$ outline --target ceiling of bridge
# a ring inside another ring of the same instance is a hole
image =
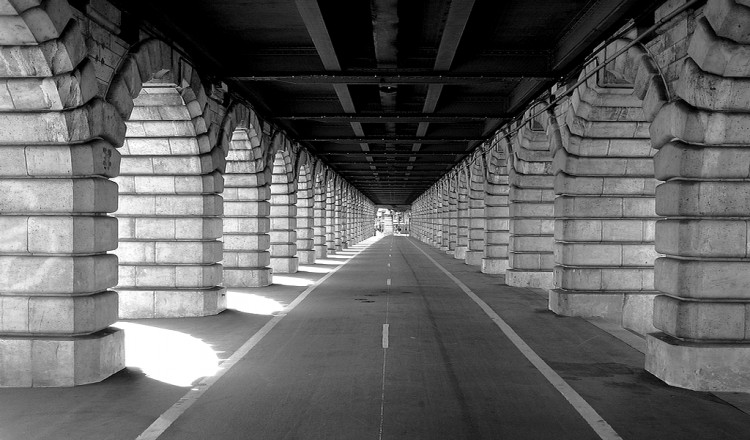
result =
[[[634,15],[653,16],[642,12],[653,2],[642,0],[169,0],[124,0],[116,2],[135,19],[145,18],[189,50],[192,55],[251,101],[261,116],[286,130],[292,139],[301,143],[377,204],[409,204],[533,98],[571,70],[592,47]]]

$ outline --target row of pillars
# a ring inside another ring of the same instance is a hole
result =
[[[645,369],[669,384],[690,389],[712,391],[750,391],[750,291],[748,287],[748,180],[750,111],[748,105],[747,19],[750,7],[739,1],[710,0],[696,15],[681,16],[688,26],[676,26],[663,35],[684,35],[676,62],[666,70],[639,45],[626,48],[627,40],[613,41],[585,67],[575,90],[556,90],[563,99],[542,113],[531,107],[524,122],[499,133],[479,157],[473,157],[417,199],[412,206],[412,233],[421,240],[481,268],[484,273],[503,274],[508,285],[541,288],[549,292],[549,309],[563,316],[605,317],[644,336],[646,343]],[[607,67],[587,79],[586,74],[623,47],[627,50]],[[665,36],[645,44],[657,52]]]

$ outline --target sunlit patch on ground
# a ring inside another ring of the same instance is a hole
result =
[[[299,272],[320,273],[327,273],[331,272],[334,268],[325,267],[321,267],[310,265],[299,265]]]
[[[207,343],[186,333],[130,322],[119,321],[113,325],[125,331],[126,366],[130,368],[138,368],[150,378],[173,385],[183,387],[189,387],[198,379],[215,374],[218,370],[219,360],[214,350]]]
[[[250,293],[231,290],[227,290],[227,308],[239,311],[240,312],[259,315],[272,315],[284,310],[285,305],[275,300],[263,296]],[[276,282],[276,274],[273,281]]]
[[[273,284],[277,284],[291,286],[308,286],[314,284],[313,280],[296,276],[287,276],[275,274],[273,276]]]

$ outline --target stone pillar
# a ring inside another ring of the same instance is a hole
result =
[[[657,259],[655,266],[655,287],[665,294],[655,297],[653,325],[662,332],[647,336],[646,369],[670,385],[705,391],[750,391],[750,323],[748,311],[750,307],[750,233],[750,180],[747,175],[750,164],[750,115],[748,78],[750,74],[749,40],[746,31],[750,8],[734,1],[709,0],[704,10],[705,17],[698,21],[676,85],[677,99],[661,108],[650,128],[652,145],[659,150],[655,158],[656,178],[667,181],[656,188],[656,213],[666,218],[656,223],[656,250],[666,256]]]
[[[134,101],[134,107],[127,125],[127,137],[122,153],[121,175],[117,180],[119,187],[119,207],[116,214],[119,219],[119,270],[120,316],[124,318],[153,318],[215,315],[226,308],[225,288],[220,286],[223,280],[221,235],[223,207],[222,198],[223,180],[210,153],[210,142],[197,136],[205,135],[206,127],[201,114],[191,114],[177,87],[169,84],[146,84]]]
[[[336,253],[335,233],[335,222],[334,218],[335,214],[335,203],[334,199],[335,195],[335,186],[332,180],[328,180],[326,187],[326,205],[325,218],[326,240],[327,252],[330,256]]]
[[[86,49],[79,25],[74,22],[66,4],[30,2],[7,4],[3,12],[18,32],[5,34],[0,49],[0,73],[4,87],[0,119],[0,318],[0,387],[71,386],[101,381],[124,367],[123,331],[108,327],[118,319],[118,294],[110,289],[117,283],[117,258],[108,252],[117,248],[117,220],[109,215],[117,208],[117,186],[108,179],[118,174],[120,155],[115,149],[123,142],[125,126],[113,106],[96,98],[97,83],[92,66],[86,60]],[[59,27],[41,25],[46,18]]]
[[[439,186],[434,186],[430,191],[430,199],[431,233],[430,244],[434,247],[438,248],[442,247],[442,194]]]
[[[469,220],[468,180],[465,172],[459,174],[458,178],[457,193],[457,231],[456,246],[454,254],[454,259],[465,260],[468,248]]]
[[[510,188],[509,194],[510,210],[509,268],[506,272],[506,283],[511,286],[549,289],[553,288],[554,200],[553,183],[554,179],[551,172],[551,156],[549,138],[543,127],[537,127],[538,121],[532,121],[520,129],[514,139],[512,167],[509,178]]]
[[[508,268],[508,246],[510,234],[509,188],[509,182],[506,151],[501,149],[496,138],[495,143],[487,158],[487,166],[484,198],[486,223],[485,232],[485,255],[482,261],[481,272],[489,274],[505,274]]]
[[[485,219],[484,190],[484,172],[481,162],[478,160],[472,165],[469,182],[469,193],[468,197],[469,217],[468,247],[464,262],[468,265],[481,266],[484,255],[485,241],[485,227],[486,223]]]
[[[270,234],[270,263],[273,273],[297,273],[299,261],[297,256],[296,235],[296,189],[290,175],[289,164],[285,157],[286,152],[278,151],[273,164],[273,171],[271,185],[270,213],[269,217],[271,225]]]
[[[648,120],[666,99],[666,92],[655,67],[642,48],[632,48],[616,61],[580,86],[560,108],[562,148],[558,148],[554,157],[555,187],[555,289],[550,291],[549,308],[556,313],[567,316],[603,317],[642,334],[655,331],[652,324],[654,288],[653,282],[655,212],[654,207],[655,182],[652,157],[656,151],[651,148]],[[585,75],[608,55],[626,44],[626,40],[613,41],[580,75]],[[644,98],[648,95],[649,114],[644,111]],[[616,74],[617,82],[607,83]],[[628,80],[634,87],[629,87],[622,80]]]
[[[315,264],[315,258],[313,224],[313,210],[314,198],[313,181],[307,172],[303,169],[300,173],[297,184],[297,215],[296,219],[297,229],[297,255],[300,264]]]
[[[325,184],[318,176],[314,183],[314,203],[313,207],[314,221],[313,231],[314,235],[314,243],[315,257],[319,259],[323,259],[327,257],[326,230],[325,224],[326,220],[326,197]]]
[[[269,249],[270,245],[270,221],[268,216],[270,212],[270,191],[271,169],[266,167],[258,140],[252,142],[246,130],[235,130],[232,137],[230,150],[228,154],[225,174],[223,234],[224,246],[224,284],[229,287],[263,287],[272,284]]]

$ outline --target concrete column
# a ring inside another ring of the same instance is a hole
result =
[[[335,195],[335,187],[332,181],[328,181],[326,187],[326,205],[325,218],[326,240],[327,251],[330,256],[336,253],[335,232],[334,220],[335,212],[335,203],[334,199]]]
[[[657,69],[641,48],[631,48],[606,70],[581,85],[559,109],[562,147],[557,149],[554,158],[555,184],[555,289],[550,291],[549,306],[555,313],[568,316],[602,317],[642,334],[655,331],[652,324],[654,288],[653,283],[655,214],[654,207],[655,181],[652,156],[657,152],[650,145],[648,116],[644,110],[643,98],[649,95],[651,106],[662,106],[667,95],[662,82],[655,75]],[[587,66],[581,76],[591,70],[609,54],[620,49],[627,41],[618,39]],[[608,86],[607,78],[615,73],[619,81]],[[629,81],[635,88],[622,84],[623,79]]]
[[[455,178],[453,178],[449,181],[448,188],[448,210],[447,214],[448,224],[448,232],[449,236],[447,253],[454,256],[457,243],[458,227],[458,186]]]
[[[487,166],[484,198],[486,223],[485,232],[485,248],[481,266],[481,272],[489,274],[505,274],[508,268],[508,246],[510,234],[509,189],[509,181],[506,155],[505,150],[499,150],[497,143],[489,153]]]
[[[652,145],[659,150],[655,158],[655,176],[665,182],[656,188],[656,213],[666,218],[656,223],[656,250],[666,256],[657,259],[655,266],[655,287],[665,294],[655,297],[653,323],[661,331],[647,336],[646,369],[669,384],[695,390],[712,391],[750,391],[750,319],[750,259],[747,254],[750,247],[750,180],[747,175],[750,164],[750,96],[746,78],[750,76],[750,49],[746,29],[750,8],[734,1],[710,1],[704,9],[705,18],[699,19],[676,83],[676,100],[662,107],[650,128]]]
[[[471,172],[469,186],[469,220],[468,247],[464,261],[468,265],[481,266],[484,255],[485,241],[485,227],[486,223],[485,218],[484,189],[484,171],[479,160],[473,166]]]
[[[117,257],[107,253],[117,247],[117,220],[109,215],[117,208],[117,186],[108,179],[118,174],[120,155],[116,149],[124,138],[125,126],[112,106],[94,97],[98,85],[92,69],[86,67],[86,47],[78,27],[72,25],[69,8],[53,3],[28,2],[4,5],[5,15],[28,40],[0,47],[3,60],[3,104],[0,115],[0,291],[0,387],[70,386],[101,381],[124,367],[123,331],[108,327],[118,319],[118,294],[110,290],[117,282]],[[45,23],[60,23],[61,33]]]
[[[554,179],[551,173],[551,163],[550,142],[544,126],[531,128],[531,124],[538,124],[536,120],[522,127],[513,139],[514,153],[509,177],[510,189],[509,193],[510,211],[509,268],[506,272],[506,283],[511,286],[551,289],[553,285],[554,201],[553,183]]]
[[[394,231],[394,227],[393,216],[390,210],[383,213],[383,229],[384,235],[393,235]]]
[[[257,139],[249,137],[247,130],[236,130],[232,135],[231,148],[228,154],[225,174],[223,234],[224,245],[223,250],[224,284],[229,287],[263,287],[272,284],[269,249],[270,245],[270,221],[268,216],[270,212],[270,195],[271,169],[267,168],[262,156],[261,146]]]
[[[273,165],[273,171],[271,184],[270,215],[271,228],[269,233],[271,241],[270,248],[270,266],[274,273],[297,273],[299,261],[297,256],[296,233],[296,189],[290,174],[289,164],[284,152],[278,150]]]
[[[297,184],[297,215],[296,219],[297,227],[297,255],[300,264],[315,264],[313,209],[314,199],[313,180],[304,168],[300,173]]]
[[[326,202],[326,198],[325,183],[316,178],[314,185],[314,203],[313,207],[314,221],[313,231],[314,235],[314,243],[315,257],[319,259],[323,259],[327,257],[326,230],[325,224]]]
[[[465,260],[468,248],[469,236],[469,208],[468,183],[465,172],[458,177],[457,196],[457,233],[456,246],[454,254],[454,259]]]
[[[221,244],[223,204],[219,193],[223,191],[223,177],[217,172],[213,157],[209,156],[210,141],[197,138],[207,131],[201,114],[192,114],[175,85],[167,84],[146,84],[134,101],[134,107],[127,125],[127,138],[122,150],[121,176],[117,180],[119,187],[119,207],[116,214],[119,219],[119,247],[116,251],[119,259],[120,316],[124,318],[157,318],[214,315],[225,309],[226,301],[222,266],[223,252]]]

